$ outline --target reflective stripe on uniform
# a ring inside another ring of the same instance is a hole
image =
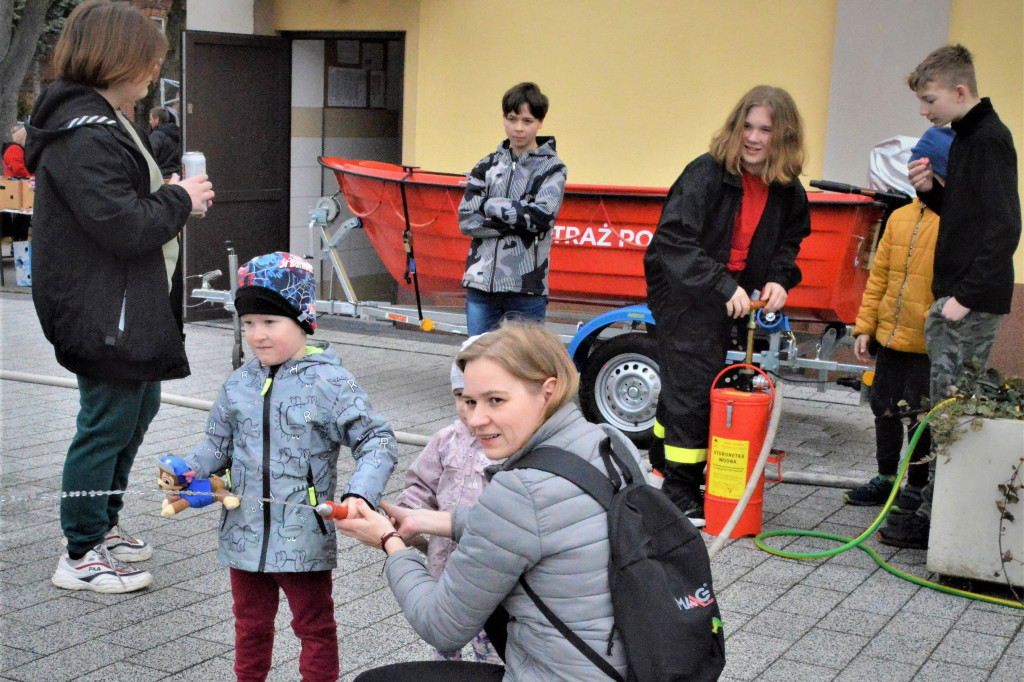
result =
[[[686,448],[664,444],[666,461],[681,464],[690,464],[703,463],[707,461],[708,453],[708,448]]]
[[[664,440],[665,436],[665,429],[663,425],[656,419],[654,423],[653,429],[653,433],[654,437],[659,438]]]

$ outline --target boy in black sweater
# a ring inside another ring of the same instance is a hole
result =
[[[951,124],[957,135],[950,149],[945,186],[933,181],[933,171],[927,158],[909,164],[909,179],[923,202],[940,215],[932,288],[935,299],[926,321],[925,334],[930,364],[930,395],[933,406],[948,397],[968,362],[985,366],[1003,316],[1009,312],[1014,284],[1013,256],[1021,235],[1021,212],[1018,191],[1017,158],[1010,130],[1002,123],[988,98],[979,98],[971,53],[961,45],[947,45],[932,52],[907,79],[920,102],[920,111],[935,127]],[[913,514],[891,515],[881,534],[882,541],[900,547],[928,548],[932,485],[924,490],[925,503]]]

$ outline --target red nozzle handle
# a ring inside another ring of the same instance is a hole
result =
[[[338,520],[345,519],[348,514],[348,510],[347,506],[341,505],[331,501],[325,501],[315,507],[315,511],[322,517],[329,520]]]

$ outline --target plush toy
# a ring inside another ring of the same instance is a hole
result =
[[[173,501],[165,498],[162,503],[161,516],[168,518],[189,507],[198,508],[207,506],[216,501],[222,502],[227,509],[236,509],[240,503],[239,498],[231,495],[221,478],[213,476],[207,479],[196,479],[194,471],[190,470],[182,458],[172,455],[167,455],[159,459],[159,486],[169,494],[181,497]]]

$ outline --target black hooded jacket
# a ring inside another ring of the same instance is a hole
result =
[[[727,270],[735,217],[741,206],[742,188],[740,176],[730,173],[709,154],[704,154],[690,163],[671,188],[656,231],[645,253],[644,262],[648,291],[648,304],[654,312],[664,305],[683,310],[697,301],[713,299],[724,305],[741,285],[749,293],[775,281],[788,291],[799,284],[802,276],[796,260],[802,240],[811,232],[806,192],[798,179],[786,184],[771,183],[765,208],[751,242],[745,268],[741,273],[733,274]]]
[[[27,126],[26,164],[37,175],[33,225],[33,299],[45,336],[54,346],[58,363],[76,374],[99,380],[135,380],[156,381],[183,377],[189,374],[181,327],[174,314],[182,300],[171,301],[162,245],[175,238],[186,222],[192,203],[182,187],[166,185],[151,193],[147,160],[120,124],[111,105],[91,87],[57,81],[46,88],[37,101]]]
[[[181,161],[182,151],[180,129],[172,123],[159,125],[150,135],[149,140],[153,151],[154,159],[159,167],[164,179],[169,179],[173,173],[182,174],[182,165]]]

